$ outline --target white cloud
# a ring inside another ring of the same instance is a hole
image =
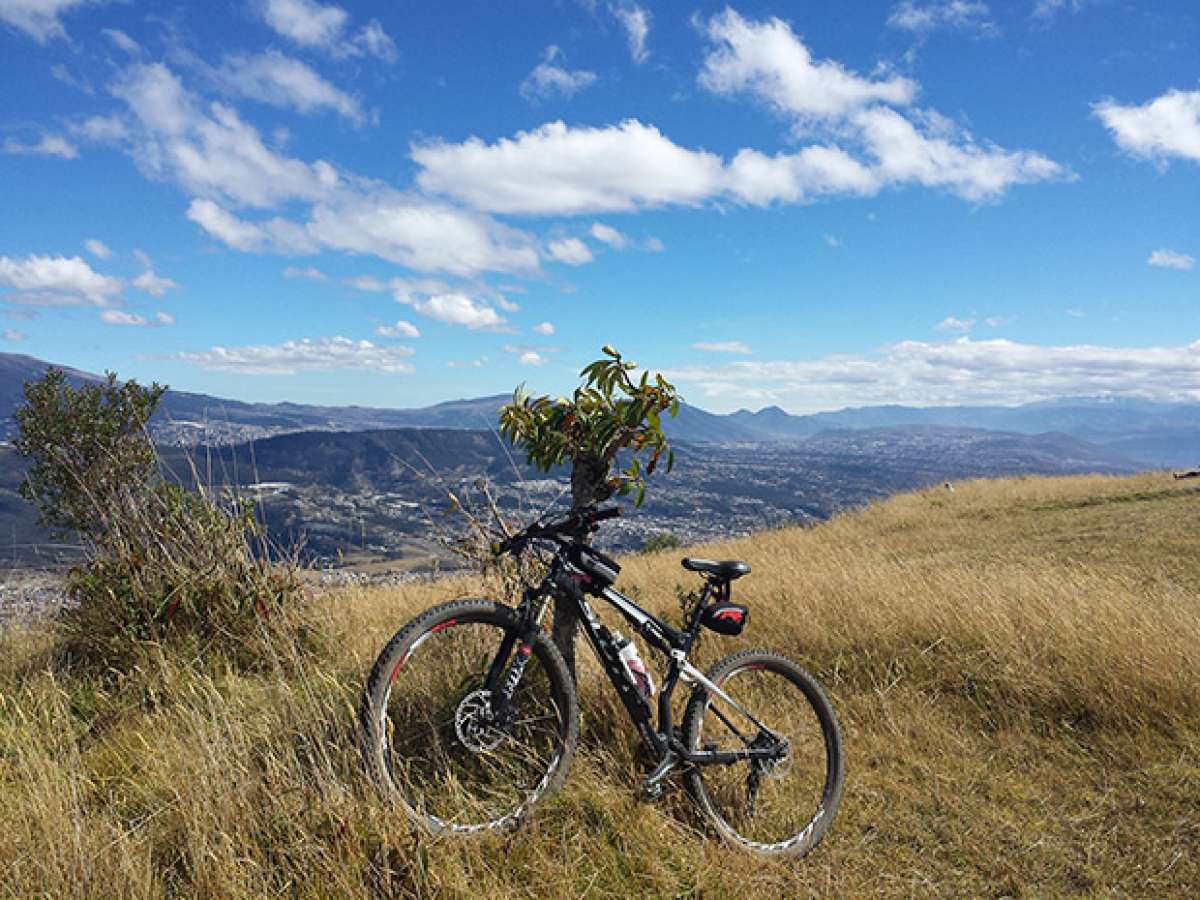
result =
[[[523,365],[541,366],[547,363],[548,359],[540,354],[536,351],[530,350],[520,354],[518,358],[518,362]]]
[[[106,309],[101,311],[98,315],[103,322],[110,325],[122,326],[143,327],[148,325],[149,323],[146,319],[139,315],[119,310]]]
[[[435,295],[424,298],[412,298],[409,302],[418,312],[430,318],[449,324],[464,326],[471,330],[499,330],[506,324],[506,320],[490,307],[462,293],[455,292]]]
[[[699,367],[666,373],[681,385],[690,387],[711,398],[728,398],[730,404],[744,405],[746,398],[779,403],[796,412],[890,403],[923,405],[976,404],[1015,404],[1064,396],[1116,394],[1163,400],[1200,400],[1200,341],[1177,347],[1044,346],[1000,340],[973,341],[965,337],[942,343],[904,341],[867,354],[841,354],[805,361],[735,362],[718,368]]]
[[[84,241],[85,248],[90,254],[99,259],[106,260],[112,256],[112,251],[100,240],[93,238],[89,238]]]
[[[1166,248],[1153,251],[1147,261],[1149,265],[1183,270],[1191,270],[1195,265],[1195,260],[1192,256],[1175,252]]]
[[[406,267],[422,271],[441,271],[468,277],[485,271],[534,272],[538,267],[538,256],[531,236],[486,217],[410,195],[388,190],[379,190],[368,196],[348,196],[338,201],[317,205],[306,228],[307,234],[324,246],[350,252],[372,254]]]
[[[412,147],[412,157],[421,168],[416,180],[424,190],[448,194],[486,211],[511,213],[566,214],[594,211],[625,211],[668,204],[697,204],[719,191],[723,166],[717,155],[678,147],[656,129],[632,119],[607,128],[572,128],[558,121],[489,145],[474,137],[458,145],[436,141]]]
[[[377,20],[372,20],[353,37],[347,38],[349,14],[340,6],[323,4],[310,0],[259,0],[259,10],[266,24],[282,36],[310,49],[320,49],[335,57],[360,56],[365,52],[387,62],[396,59],[396,46]]]
[[[555,260],[569,265],[576,266],[591,262],[594,258],[588,246],[578,238],[571,237],[560,240],[548,242],[547,249],[550,257]]]
[[[965,334],[969,332],[975,324],[975,320],[971,319],[963,319],[953,316],[948,316],[935,326],[937,330],[950,333]]]
[[[709,35],[722,44],[708,56],[700,82],[720,92],[747,91],[788,115],[798,127],[820,120],[828,142],[770,156],[751,148],[741,149],[728,164],[715,154],[678,146],[654,127],[632,119],[608,127],[571,127],[555,121],[488,145],[476,137],[454,145],[439,140],[413,146],[411,155],[420,168],[416,181],[424,190],[446,194],[488,212],[546,215],[628,211],[670,205],[695,205],[726,197],[746,204],[804,203],[830,195],[870,196],[887,187],[914,184],[943,189],[973,202],[997,199],[1013,185],[1074,178],[1073,174],[1051,160],[1031,151],[1010,151],[979,140],[933,110],[913,111],[906,116],[881,103],[909,103],[917,87],[905,78],[876,81],[859,78],[832,61],[814,62],[807,48],[782,20],[751,23],[730,10],[708,22]]]
[[[132,280],[133,286],[157,298],[161,298],[169,289],[178,289],[180,285],[172,279],[160,276],[148,267],[144,272]]]
[[[265,236],[259,227],[240,219],[210,200],[196,199],[190,204],[186,214],[187,218],[199,225],[207,232],[232,248],[245,251],[255,249],[263,243]]]
[[[1078,12],[1087,4],[1088,0],[1037,0],[1032,14],[1034,18],[1048,20],[1052,18],[1061,10],[1068,10],[1074,12]]]
[[[630,55],[634,62],[638,64],[645,62],[649,55],[646,47],[646,43],[650,28],[651,15],[647,10],[634,3],[625,1],[610,7],[612,13],[617,19],[626,33]]]
[[[451,360],[447,362],[447,366],[451,368],[478,368],[482,367],[488,363],[488,357],[484,356],[470,360]]]
[[[1072,180],[1074,176],[1058,164],[1041,155],[1026,151],[1007,151],[993,145],[977,143],[972,136],[932,111],[924,114],[921,128],[892,109],[877,107],[858,112],[853,118],[868,151],[877,161],[875,168],[881,178],[892,183],[914,182],[929,187],[941,187],[967,200],[980,201],[997,198],[1012,185],[1054,180]]]
[[[644,249],[650,252],[660,253],[665,251],[665,245],[659,238],[652,236],[644,241],[643,245]]]
[[[217,103],[202,105],[167,67],[157,64],[132,66],[113,89],[115,95],[126,102],[142,127],[135,141],[135,159],[146,174],[159,178],[173,178],[191,194],[252,206],[271,206],[290,199],[316,200],[329,195],[339,186],[339,176],[332,166],[321,160],[310,164],[269,151],[254,127],[242,121],[233,109]]]
[[[691,348],[709,352],[743,355],[751,355],[753,351],[744,342],[733,340],[734,341],[712,342],[696,342],[691,345]]]
[[[535,325],[532,330],[536,333],[547,336],[551,336],[555,334],[555,329],[552,323],[547,321]]]
[[[31,255],[22,260],[0,256],[0,284],[20,292],[9,299],[32,305],[67,305],[82,303],[104,306],[123,289],[120,280],[96,272],[81,257],[43,256]]]
[[[832,234],[827,233],[823,235],[823,239],[827,246],[833,249],[838,249],[842,247],[842,242],[839,238]]]
[[[168,313],[163,311],[158,311],[155,315],[155,320],[158,325],[164,326],[168,326],[176,324],[176,320],[175,317]]]
[[[14,329],[5,329],[0,335],[5,341],[17,342],[24,341],[27,337],[27,333]]]
[[[226,57],[220,67],[212,70],[211,74],[225,92],[283,108],[292,108],[304,115],[328,110],[334,111],[357,125],[362,125],[366,118],[359,101],[328,82],[309,66],[273,49],[256,55],[233,55]]]
[[[171,358],[193,363],[205,369],[249,375],[269,375],[292,374],[302,371],[322,371],[346,369],[366,370],[389,374],[413,372],[415,368],[405,359],[413,354],[412,348],[399,345],[382,347],[365,340],[356,341],[339,336],[311,339],[291,340],[278,345],[258,345],[235,347],[215,346],[206,351],[176,353]]]
[[[629,243],[628,237],[616,229],[606,224],[597,222],[592,225],[589,232],[594,239],[611,247],[618,250],[625,249]]]
[[[995,33],[997,29],[989,17],[990,11],[986,3],[975,0],[937,0],[933,2],[918,2],[914,0],[902,0],[894,8],[887,21],[888,26],[919,33],[928,32],[942,27],[976,30],[985,33]]]
[[[729,192],[741,202],[764,206],[777,202],[795,203],[809,201],[821,195],[840,193],[865,196],[877,192],[883,184],[879,174],[838,147],[812,146],[791,154],[781,153],[771,158],[755,150],[743,149],[736,155],[727,170],[727,183]]]
[[[318,281],[326,281],[327,277],[323,271],[311,266],[302,268],[289,266],[284,269],[282,273],[285,278],[290,279],[304,279]]]
[[[1173,157],[1200,161],[1200,91],[1184,91],[1173,90],[1142,105],[1123,106],[1110,99],[1099,102],[1093,106],[1093,112],[1109,130],[1118,146],[1135,156],[1164,162]]]
[[[597,81],[595,73],[585,70],[569,70],[555,63],[564,58],[559,46],[551,45],[546,48],[542,60],[522,82],[519,89],[522,96],[531,101],[548,99],[556,95],[568,98]]]
[[[65,159],[74,159],[78,157],[78,149],[65,138],[55,135],[44,135],[37,143],[25,144],[13,138],[6,139],[2,145],[3,153],[17,155],[40,155],[53,156]]]
[[[776,17],[763,22],[748,22],[731,8],[707,21],[706,34],[717,47],[707,57],[699,77],[700,83],[709,90],[724,94],[748,91],[759,96],[780,111],[805,119],[836,119],[876,102],[904,105],[912,102],[917,86],[909,79],[898,77],[878,81],[858,76],[832,60],[814,61],[811,53],[786,23]]]
[[[74,133],[91,141],[102,143],[118,143],[128,138],[128,128],[122,117],[115,116],[92,116],[80,123],[71,126]]]
[[[420,336],[420,332],[415,326],[408,322],[403,320],[397,320],[394,325],[384,325],[380,326],[375,329],[376,334],[387,337],[397,337],[416,338]]]
[[[63,13],[85,5],[102,3],[106,0],[0,0],[0,21],[24,32],[40,44],[44,44],[52,38],[66,38],[67,36],[59,17]]]
[[[103,35],[109,39],[115,46],[131,56],[138,55],[141,51],[141,46],[126,33],[118,29],[108,28],[101,29]]]

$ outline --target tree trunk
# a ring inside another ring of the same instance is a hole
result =
[[[572,461],[572,506],[576,509],[608,498],[611,494],[607,486],[609,467],[601,458],[591,454],[574,457]],[[578,628],[579,616],[573,600],[556,596],[552,628],[552,639],[561,653],[574,680],[575,677],[575,640]]]

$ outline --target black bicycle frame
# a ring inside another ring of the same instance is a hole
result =
[[[521,633],[509,632],[491,666],[484,686],[495,693],[499,682],[498,706],[505,711],[527,662],[549,596],[564,596],[576,604],[583,631],[643,740],[660,760],[664,774],[678,759],[694,765],[728,764],[747,759],[777,760],[781,752],[777,746],[720,750],[688,750],[676,735],[672,722],[671,699],[678,681],[700,685],[739,712],[761,732],[775,739],[776,734],[691,664],[687,657],[698,635],[704,606],[715,591],[720,597],[728,597],[728,584],[707,580],[683,630],[677,630],[612,587],[590,588],[591,576],[572,565],[559,552],[540,586],[527,589],[520,608],[525,611]],[[626,674],[625,668],[606,637],[607,632],[587,600],[585,589],[613,606],[635,628],[638,635],[667,658],[667,671],[658,698],[657,729],[649,703]],[[747,745],[751,742],[720,709],[713,707],[714,714]],[[518,650],[501,683],[500,674],[519,639]]]

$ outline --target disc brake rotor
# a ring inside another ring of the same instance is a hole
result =
[[[492,711],[491,692],[485,689],[479,689],[467,695],[459,704],[455,713],[455,731],[461,743],[475,754],[493,750],[504,740],[505,732],[497,726]]]

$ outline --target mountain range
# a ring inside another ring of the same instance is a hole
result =
[[[676,418],[664,420],[664,427],[674,442],[706,444],[797,443],[831,430],[925,426],[990,430],[1029,435],[1061,433],[1101,449],[1114,463],[1150,467],[1190,466],[1200,463],[1200,403],[1160,403],[1135,398],[1081,397],[1038,402],[1014,407],[994,406],[911,407],[892,405],[873,406],[794,416],[776,406],[717,415],[685,402]],[[231,444],[292,432],[315,431],[360,431],[397,428],[494,429],[499,408],[511,398],[509,394],[455,400],[415,409],[386,409],[356,406],[329,407],[294,403],[254,403],[173,390],[166,393],[152,426],[157,441],[174,445]],[[41,376],[49,363],[25,355],[0,353],[0,434],[7,437],[13,432],[12,412],[20,401],[23,381]],[[98,379],[95,375],[67,368],[68,376],[77,381]]]

